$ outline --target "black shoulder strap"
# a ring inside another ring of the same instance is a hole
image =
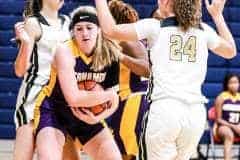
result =
[[[66,17],[64,15],[60,14],[59,17],[61,21],[61,25],[63,26],[66,20]]]
[[[161,26],[162,28],[165,27],[169,27],[173,26],[177,27],[179,24],[176,18],[177,17],[169,17],[164,19],[163,19],[160,24],[160,28]]]
[[[39,22],[39,23],[50,26],[50,25],[44,17],[39,13],[32,16],[35,17],[36,17]]]
[[[176,17],[169,17],[161,21],[160,26],[160,27],[164,28],[162,27],[170,27],[175,26],[175,27],[179,26],[179,22],[178,22]],[[201,30],[203,30],[203,28],[201,24],[200,25],[195,28],[197,28]]]

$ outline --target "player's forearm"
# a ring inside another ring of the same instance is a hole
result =
[[[116,24],[112,16],[110,11],[109,10],[108,5],[106,0],[95,0],[97,12],[97,14],[101,28],[104,34],[105,34],[111,38],[114,33],[114,31]]]
[[[229,46],[229,50],[227,54],[229,54],[230,58],[232,56],[233,58],[236,54],[236,47],[234,39],[226,23],[222,14],[214,17],[213,18],[213,19],[216,25],[216,27],[220,36],[225,40],[226,40],[227,43],[228,41]]]
[[[29,66],[31,51],[32,53],[31,48],[31,46],[26,42],[22,42],[20,46],[19,51],[17,57],[15,61],[15,67],[14,65],[15,73],[18,77],[23,77],[26,72]]]
[[[127,55],[122,55],[120,59],[121,64],[122,63],[130,69],[131,71],[140,76],[149,77],[150,73],[149,64],[146,60],[133,58]]]
[[[112,95],[111,94],[109,91],[90,91],[78,90],[73,94],[65,98],[67,99],[69,105],[73,107],[91,107],[100,104],[104,103],[111,100]]]
[[[221,118],[218,118],[217,121],[218,124],[227,126],[231,128],[232,126],[233,125]]]

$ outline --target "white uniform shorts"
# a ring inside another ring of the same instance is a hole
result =
[[[34,109],[36,104],[36,100],[43,86],[22,82],[22,84],[19,91],[17,99],[16,108],[14,116],[14,118],[16,129],[19,127],[20,127],[27,124],[34,119]]]
[[[140,141],[140,146],[139,159],[150,160],[188,160],[193,154],[196,150],[196,148],[203,133],[206,121],[206,112],[204,104],[190,104],[184,103],[180,100],[170,99],[163,99],[152,102],[149,112],[145,117],[145,121],[143,124],[143,132]]]

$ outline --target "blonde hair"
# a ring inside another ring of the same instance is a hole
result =
[[[190,27],[199,27],[201,20],[201,4],[200,0],[173,0],[173,10],[176,16],[177,20],[179,23],[179,24],[183,30],[183,31],[187,31]]]
[[[92,56],[92,64],[91,69],[95,70],[93,71],[98,71],[102,69],[107,66],[111,65],[112,63],[113,62],[118,61],[118,56],[121,51],[121,47],[116,42],[111,40],[103,35],[102,31],[100,31],[97,37],[95,48],[94,48]],[[94,7],[90,6],[80,6],[71,13],[71,20],[77,13],[82,12],[84,12],[97,15],[96,10]]]

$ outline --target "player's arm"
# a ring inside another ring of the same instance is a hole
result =
[[[222,118],[222,108],[224,100],[220,94],[216,99],[215,102],[216,116],[217,117],[216,122],[221,125],[225,125],[229,127],[233,127],[232,124],[231,124],[223,119]]]
[[[140,76],[149,77],[150,71],[148,58],[146,49],[141,42],[137,41],[138,42],[121,42],[120,45],[123,49],[123,53],[125,53],[120,55],[122,56],[119,56],[120,62],[122,63],[130,69],[131,71]]]
[[[26,72],[29,67],[30,62],[30,58],[32,53],[35,41],[40,36],[41,32],[40,26],[35,18],[29,18],[24,22],[20,22],[15,24],[15,29],[16,39],[19,39],[21,42],[17,56],[15,62],[15,73],[18,77],[22,77]]]
[[[215,48],[211,49],[212,51],[218,55],[228,59],[232,58],[237,55],[236,45],[232,35],[224,19],[223,14],[222,14],[225,3],[225,0],[220,1],[218,0],[213,0],[211,4],[210,5],[208,0],[205,0],[206,5],[207,9],[216,25],[219,35],[220,36],[218,44]]]
[[[74,70],[75,60],[70,51],[68,47],[63,44],[59,44],[56,50],[55,61],[58,79],[64,96],[68,104],[72,107],[81,107],[79,106],[89,107],[109,101],[113,101],[112,100],[116,93],[112,91],[91,91],[79,90],[77,83],[77,79],[76,79]]]
[[[113,98],[111,102],[111,107],[107,109],[106,109],[98,115],[96,116],[90,111],[84,108],[83,108],[80,110],[75,108],[71,108],[72,112],[75,116],[76,117],[81,120],[89,124],[95,124],[100,122],[100,121],[105,119],[114,113],[118,107],[119,98],[117,94],[113,97]]]
[[[137,33],[133,24],[123,24],[117,25],[114,20],[108,7],[107,1],[105,0],[95,0],[97,12],[98,12],[97,14],[100,24],[102,30],[104,34],[108,36],[110,38],[119,40],[124,41],[137,41],[138,39]]]

